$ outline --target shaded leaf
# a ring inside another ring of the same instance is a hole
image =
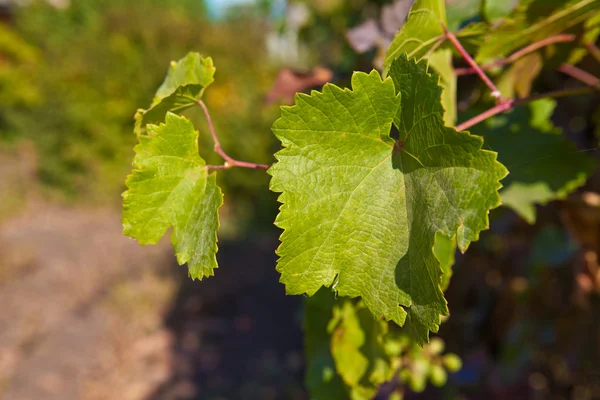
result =
[[[505,187],[500,191],[503,204],[513,209],[529,223],[535,222],[535,204],[545,204],[551,200],[563,198],[584,183],[594,166],[594,162],[587,154],[579,152],[572,143],[563,137],[558,129],[554,127],[549,119],[556,104],[554,100],[543,99],[532,103],[527,107],[518,107],[509,113],[491,118],[479,125],[473,126],[472,131],[484,137],[486,147],[498,152],[498,159],[509,168],[511,173],[503,182]]]
[[[439,260],[443,273],[442,272],[441,288],[443,292],[447,289],[453,272],[452,267],[455,262],[455,255],[457,247],[456,239],[454,237],[450,238],[441,234],[438,232],[435,237],[435,244],[433,250],[436,257]]]
[[[305,300],[303,328],[304,332],[304,349],[307,362],[305,380],[308,391],[311,399],[318,400],[343,399],[348,397],[348,389],[338,373],[331,352],[331,336],[328,328],[336,302],[330,290],[323,288],[313,296]]]
[[[368,400],[374,397],[380,384],[391,379],[394,371],[391,366],[389,357],[385,352],[386,335],[388,331],[388,322],[374,319],[370,312],[361,304],[346,298],[334,299],[333,294],[329,289],[323,288],[312,297],[306,300],[304,322],[307,365],[307,385],[311,399],[341,399]]]
[[[217,267],[216,256],[217,249],[218,209],[222,203],[222,194],[216,183],[216,173],[210,174],[203,159],[198,155],[197,139],[198,135],[191,123],[187,119],[168,112],[165,124],[147,126],[148,135],[139,135],[139,144],[134,147],[135,155],[133,163],[133,170],[126,180],[127,191],[123,193],[123,219],[124,233],[145,245],[157,243],[169,227],[174,227],[171,239],[179,264],[188,263],[190,277],[200,279],[212,275]]]

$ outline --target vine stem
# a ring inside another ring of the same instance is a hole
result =
[[[593,43],[589,41],[588,40],[585,44],[586,47],[589,52],[596,60],[596,61],[600,62],[600,48],[599,48]]]
[[[502,102],[502,97],[501,93],[495,85],[482,69],[468,53],[464,48],[460,42],[452,32],[448,31],[447,27],[443,26],[445,36],[452,44],[461,55],[462,57],[471,67],[491,91],[491,94],[497,101]]]
[[[593,75],[575,66],[567,64],[561,64],[557,70],[565,74],[570,76],[575,79],[597,90],[600,90],[600,79]]]
[[[222,165],[207,165],[207,168],[214,170],[220,170],[229,169],[235,167],[239,167],[253,169],[261,169],[266,170],[270,167],[269,165],[240,161],[232,158],[222,148],[214,127],[209,111],[205,103],[201,100],[197,100],[197,102],[202,108],[206,118],[209,129],[214,145],[214,151],[222,157],[226,162]]]
[[[558,35],[552,36],[533,43],[517,51],[506,58],[501,59],[488,64],[482,65],[480,68],[484,71],[497,67],[500,67],[514,62],[522,57],[535,51],[541,48],[553,44],[558,43],[573,42],[578,36],[571,34],[560,34]],[[475,74],[476,70],[473,68],[457,68],[455,72],[457,76]]]
[[[524,104],[544,98],[556,98],[577,95],[590,93],[596,90],[592,87],[587,87],[585,88],[570,90],[560,90],[534,95],[520,99],[513,99],[507,100],[456,126],[456,131],[463,131],[491,117],[509,110],[513,108],[514,106]]]

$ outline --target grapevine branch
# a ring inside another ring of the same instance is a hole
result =
[[[224,151],[216,134],[208,108],[202,100],[197,100],[197,102],[202,108],[205,115],[211,136],[214,143],[214,151],[222,157],[226,162],[222,165],[207,165],[208,168],[212,170],[220,170],[229,169],[235,167],[239,167],[253,169],[260,169],[267,170],[270,165],[259,164],[236,160],[231,157]]]
[[[591,74],[572,65],[566,64],[561,64],[557,70],[593,88],[600,90],[600,79]]]
[[[491,63],[483,65],[480,68],[484,71],[497,67],[505,66],[505,65],[513,63],[526,55],[546,46],[557,43],[573,42],[577,38],[576,35],[570,34],[560,34],[558,35],[552,36],[533,43],[517,51],[506,58],[500,59]],[[473,68],[457,68],[455,72],[457,76],[475,74],[476,70]],[[597,50],[600,54],[600,49]]]
[[[492,96],[499,101],[502,101],[502,97],[501,93],[495,85],[476,62],[468,53],[453,33],[447,30],[446,26],[443,26],[445,37],[448,39],[461,55],[466,62],[471,66],[490,90]]]
[[[509,110],[513,108],[514,106],[529,103],[544,98],[557,98],[590,93],[594,91],[594,88],[590,87],[583,88],[570,90],[560,90],[534,95],[520,99],[513,99],[507,100],[456,126],[457,131],[465,130],[491,117]]]
[[[599,48],[593,43],[589,41],[588,40],[585,44],[586,47],[590,54],[599,62],[600,62],[600,48]]]
[[[456,126],[457,131],[465,130],[491,117],[509,110],[517,105],[524,104],[543,98],[555,98],[589,93],[593,91],[600,91],[600,79],[572,65],[562,64],[557,70],[585,83],[588,87],[574,90],[559,90],[535,95],[520,99],[502,99],[501,94],[495,85],[485,73],[484,70],[514,62],[525,55],[551,44],[562,42],[569,42],[576,39],[576,35],[563,34],[550,37],[531,44],[516,52],[507,58],[495,62],[482,67],[470,56],[453,33],[449,32],[446,27],[442,25],[447,39],[451,42],[471,68],[456,70],[457,75],[476,73],[492,92],[492,96],[496,98],[497,102],[496,106]],[[595,45],[588,43],[586,45],[594,57],[600,57],[600,50]]]

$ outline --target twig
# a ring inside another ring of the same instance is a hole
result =
[[[445,36],[453,45],[465,60],[475,71],[490,90],[492,96],[498,101],[502,101],[502,96],[500,92],[495,85],[489,78],[481,68],[475,61],[468,53],[461,44],[453,33],[447,30],[447,28],[443,25]]]
[[[593,75],[579,68],[572,65],[567,64],[563,64],[558,67],[558,71],[570,76],[579,81],[597,90],[600,90],[600,79]]]
[[[489,109],[474,117],[456,126],[456,131],[463,131],[493,116],[507,111],[511,109],[515,105],[515,100],[511,99],[503,102],[490,109]]]
[[[600,48],[599,48],[593,43],[589,41],[587,41],[586,40],[585,45],[590,54],[599,62],[600,62]]]
[[[590,93],[594,91],[594,88],[590,87],[571,90],[560,90],[534,95],[526,98],[518,99],[513,99],[507,100],[456,126],[457,131],[463,131],[491,117],[509,110],[513,108],[514,106],[529,103],[544,98],[556,98]]]
[[[236,167],[267,170],[270,166],[268,165],[239,161],[232,158],[223,150],[216,134],[208,108],[202,100],[196,100],[203,110],[206,117],[210,133],[214,143],[214,149],[226,162],[222,165],[207,165],[207,168],[214,170],[221,170]]]
[[[558,35],[552,36],[533,43],[517,51],[506,58],[498,60],[480,67],[482,70],[486,71],[496,67],[500,67],[514,62],[526,55],[546,46],[557,43],[572,42],[577,38],[576,35],[570,34],[560,34]],[[456,68],[455,72],[458,76],[478,73],[474,68]]]

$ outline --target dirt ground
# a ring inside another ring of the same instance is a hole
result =
[[[38,204],[28,206],[11,217],[3,219],[0,228],[0,398],[14,400],[47,399],[123,399],[299,399],[304,397],[301,387],[301,359],[300,298],[286,296],[274,268],[275,238],[256,238],[249,242],[220,243],[220,266],[215,276],[202,282],[188,280],[184,267],[176,266],[168,240],[164,240],[157,246],[143,247],[122,235],[119,210],[75,208]]]

